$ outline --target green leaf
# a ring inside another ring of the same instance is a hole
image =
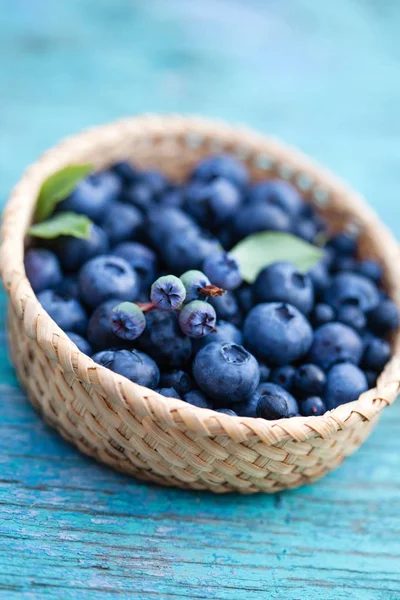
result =
[[[57,204],[69,196],[78,184],[93,168],[91,164],[77,164],[68,166],[50,175],[42,184],[37,200],[35,216],[35,220],[39,222],[42,221],[52,213]]]
[[[57,214],[46,221],[32,225],[28,231],[31,236],[47,239],[52,239],[64,235],[68,235],[79,238],[86,239],[90,238],[90,229],[92,225],[92,221],[87,216],[78,214],[71,212],[67,212]]]
[[[305,272],[309,271],[314,265],[323,256],[323,251],[319,248],[293,235],[286,233],[268,231],[252,234],[237,244],[231,251],[231,252],[239,263],[243,279],[248,283],[253,283],[261,270],[272,263],[280,261],[289,261],[295,264],[300,271]]]

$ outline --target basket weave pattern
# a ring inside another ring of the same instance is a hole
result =
[[[96,364],[76,348],[38,303],[25,274],[23,262],[25,233],[30,224],[38,191],[43,180],[53,172],[71,163],[91,162],[98,170],[118,160],[129,158],[141,167],[158,167],[172,178],[180,180],[201,157],[221,151],[232,152],[245,161],[254,180],[277,175],[289,179],[327,216],[333,228],[357,228],[360,232],[360,254],[378,258],[384,266],[387,290],[400,306],[400,255],[397,243],[362,199],[339,180],[297,151],[241,127],[232,127],[224,123],[192,117],[150,115],[128,119],[86,131],[64,141],[44,155],[28,169],[14,190],[5,210],[2,229],[1,268],[4,286],[9,296],[8,328],[12,358],[20,380],[33,404],[50,424],[82,451],[115,468],[141,478],[168,485],[219,492],[240,491],[245,493],[272,492],[295,487],[314,480],[338,466],[345,457],[355,451],[368,435],[383,409],[394,401],[399,389],[400,377],[400,334],[393,335],[394,356],[378,379],[376,388],[365,393],[356,401],[342,406],[320,417],[296,418],[273,421],[229,416],[189,405],[176,399],[166,399]]]

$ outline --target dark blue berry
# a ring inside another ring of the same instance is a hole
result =
[[[363,347],[362,341],[359,335],[351,328],[341,323],[333,322],[321,326],[314,332],[314,339],[310,351],[310,361],[326,370],[335,364],[341,362],[351,362],[358,364],[361,358]]]
[[[290,365],[286,365],[274,369],[271,374],[270,379],[271,383],[277,384],[279,385],[288,391],[291,391],[293,387],[296,371],[295,367]]]
[[[324,297],[324,301],[332,306],[336,310],[346,305],[355,306],[365,312],[372,310],[379,304],[379,293],[374,283],[369,279],[356,273],[344,272],[333,277],[330,285],[325,292]]]
[[[216,178],[212,181],[207,183],[196,181],[190,184],[185,191],[185,206],[188,213],[201,225],[212,229],[217,228],[223,224],[235,214],[241,203],[241,198],[238,188],[228,180],[220,178]]]
[[[254,392],[259,382],[259,368],[256,359],[242,346],[235,344],[223,342],[222,343],[214,342],[201,349],[197,354],[193,362],[193,374],[198,385],[207,396],[229,404],[242,401]]]
[[[349,305],[345,305],[338,309],[337,316],[337,320],[351,327],[360,333],[365,329],[367,323],[367,319],[365,313],[361,309],[356,306]]]
[[[199,390],[191,390],[184,395],[184,400],[188,403],[199,408],[213,409],[212,402]]]
[[[198,234],[200,230],[197,224],[188,215],[178,208],[166,206],[158,206],[156,210],[150,211],[147,216],[147,223],[146,232],[154,246],[162,252],[165,244],[167,240],[185,235],[190,231],[191,235]]]
[[[368,385],[365,375],[358,367],[353,364],[348,362],[344,362],[333,366],[328,374],[325,389],[324,400],[327,410],[331,410],[342,404],[357,400],[360,395],[368,389]]]
[[[201,338],[208,335],[215,330],[216,320],[216,314],[213,306],[203,301],[195,300],[185,305],[179,315],[179,324],[183,332],[188,336],[192,338]]]
[[[193,170],[191,178],[194,180],[199,180],[203,182],[210,182],[217,178],[223,178],[228,180],[239,188],[243,188],[248,183],[249,175],[247,170],[244,164],[234,157],[229,155],[221,154],[223,155],[210,156],[203,159],[199,162]]]
[[[230,409],[224,408],[218,408],[220,409],[216,409],[215,412],[235,417],[238,416],[236,412]]]
[[[203,270],[213,284],[227,290],[234,290],[242,284],[242,277],[240,271],[239,264],[232,254],[224,252],[220,252],[218,253],[210,254],[203,263]]]
[[[113,250],[112,254],[120,257],[127,261],[128,263],[138,276],[143,290],[148,288],[155,281],[158,265],[158,261],[155,252],[148,247],[140,243],[127,241],[117,245]]]
[[[62,236],[54,242],[53,247],[63,268],[67,271],[73,272],[78,270],[86,262],[92,258],[101,254],[106,254],[109,249],[109,243],[108,236],[102,228],[94,224],[90,227],[90,236],[88,239],[71,236]]]
[[[144,353],[137,350],[132,350],[122,349],[114,351],[111,359],[107,352],[97,354],[92,357],[96,362],[125,377],[131,381],[140,385],[153,389],[157,388],[160,376],[158,367],[154,360]],[[106,354],[106,365],[103,361]]]
[[[297,217],[301,212],[304,206],[304,202],[301,196],[295,187],[291,183],[281,180],[266,180],[254,184],[250,189],[248,193],[248,202],[251,204],[262,204],[277,207],[292,217]]]
[[[334,310],[330,305],[323,303],[319,303],[315,305],[315,306],[311,316],[311,322],[314,327],[317,328],[327,323],[334,321],[336,317],[336,314]]]
[[[248,417],[253,417],[253,418],[257,417],[257,406],[260,399],[260,395],[257,390],[246,399],[239,403],[235,403],[234,406],[235,411],[239,416]]]
[[[386,364],[390,360],[391,354],[391,348],[389,343],[383,339],[373,337],[365,346],[361,363],[363,368],[373,370],[377,372],[381,372]]]
[[[167,371],[161,372],[160,381],[160,387],[171,387],[177,390],[178,394],[184,395],[192,389],[193,383],[191,377],[184,370],[177,370]]]
[[[316,225],[312,220],[306,219],[300,219],[295,221],[293,228],[293,234],[301,238],[310,243],[314,243],[318,232]]]
[[[349,272],[357,271],[358,267],[358,264],[356,259],[350,256],[342,255],[337,255],[331,267],[332,273]]]
[[[196,341],[195,349],[198,351],[199,349],[208,344],[214,342],[230,342],[235,343],[241,345],[243,340],[241,331],[236,326],[231,323],[224,321],[218,321],[216,325],[215,330],[208,335],[197,340]]]
[[[300,272],[295,265],[289,262],[276,262],[266,267],[259,273],[253,286],[254,295],[259,302],[283,302],[288,303],[297,308],[306,315],[311,311],[314,300],[314,294],[312,282],[309,276]]]
[[[177,187],[173,188],[171,188],[164,192],[158,201],[164,206],[169,206],[177,208],[182,208],[184,203],[184,192],[182,188]]]
[[[112,255],[103,255],[92,259],[83,265],[78,276],[80,295],[84,302],[91,307],[95,307],[111,298],[131,301],[135,300],[139,292],[139,283],[138,278],[127,262],[123,259]]]
[[[369,312],[368,317],[368,325],[375,334],[380,335],[385,335],[398,328],[399,326],[399,312],[397,307],[394,302],[389,299],[382,299],[376,307]]]
[[[211,255],[221,250],[218,240],[206,231],[197,231],[190,228],[170,237],[165,240],[164,244],[160,249],[164,261],[168,267],[179,274],[189,270],[201,268],[206,258]]]
[[[151,301],[157,308],[170,311],[179,308],[183,303],[185,299],[186,293],[185,287],[180,279],[172,275],[166,275],[157,279],[151,286],[150,299]]]
[[[366,378],[368,386],[368,389],[372,389],[372,388],[376,387],[377,379],[378,375],[375,371],[369,370],[364,370],[364,374]]]
[[[112,328],[111,318],[112,312],[115,307],[120,301],[117,299],[111,299],[98,306],[91,316],[88,325],[88,330],[87,334],[88,340],[95,352],[102,351],[108,348],[114,348],[128,345],[128,343],[115,335]]]
[[[210,280],[207,277],[204,273],[198,270],[189,270],[181,275],[180,278],[185,288],[186,292],[185,302],[187,303],[196,300],[205,300],[208,298],[201,291],[211,284]]]
[[[145,316],[141,309],[136,304],[129,302],[124,302],[117,305],[113,310],[111,316],[111,327],[114,334],[118,337],[124,340],[133,340],[139,337],[145,328],[146,324]]]
[[[133,164],[128,161],[119,161],[112,166],[111,171],[117,174],[122,180],[126,184],[131,182],[135,180],[138,176],[138,171],[133,165]]]
[[[252,287],[246,284],[244,284],[234,292],[237,299],[240,308],[243,313],[247,314],[254,305],[254,299]]]
[[[374,260],[367,259],[359,261],[357,268],[358,272],[362,275],[369,278],[375,283],[379,285],[381,282],[383,274],[383,270],[381,265]]]
[[[179,326],[178,317],[175,311],[167,311],[155,309],[146,313],[146,328],[143,333],[138,339],[137,345],[145,352],[151,356],[160,365],[171,368],[179,368],[185,365],[190,359],[192,352],[192,340],[182,332]]]
[[[149,169],[141,172],[138,177],[138,181],[148,186],[153,196],[157,199],[170,188],[170,184],[168,180],[165,175],[158,170],[154,169]]]
[[[221,320],[229,322],[237,326],[241,325],[242,319],[242,315],[239,308],[237,301],[235,297],[231,292],[228,292],[223,295],[218,297],[213,297],[209,298],[209,302],[214,308],[216,312],[218,320]]]
[[[66,334],[70,339],[78,348],[80,351],[88,356],[92,356],[92,349],[90,345],[86,339],[80,335],[76,333],[68,331],[65,331]]]
[[[261,362],[259,362],[260,374],[260,384],[269,380],[271,373],[271,369],[265,364]]]
[[[69,211],[86,215],[95,222],[100,222],[114,200],[119,196],[121,189],[121,182],[119,178],[116,174],[109,171],[105,171],[90,175],[79,183],[75,189],[69,197],[58,205],[58,211]]]
[[[153,201],[154,197],[151,189],[146,183],[139,181],[134,181],[122,192],[121,199],[126,203],[132,205],[138,209],[145,213],[153,209],[154,209]]]
[[[289,304],[279,303],[264,303],[256,306],[247,314],[243,330],[245,346],[257,356],[271,364],[278,365],[284,365],[297,360],[304,356],[308,352],[313,339],[311,326],[302,313],[295,307]]]
[[[107,368],[111,368],[111,366],[113,363],[115,353],[115,349],[110,349],[106,350],[100,351],[92,355],[92,359],[98,364]]]
[[[73,275],[65,275],[59,284],[55,289],[58,294],[63,296],[67,296],[79,299],[79,286],[77,277]]]
[[[317,396],[323,393],[326,377],[324,371],[317,365],[309,363],[310,364],[304,364],[298,367],[294,377],[294,384],[297,391],[302,395],[310,396],[308,395]]]
[[[257,417],[269,420],[274,420],[288,417],[298,413],[299,409],[295,398],[286,390],[277,384],[271,383],[266,383],[262,385],[262,392],[260,389],[260,395],[256,410]]]
[[[232,224],[236,239],[240,239],[257,232],[266,231],[289,231],[291,227],[291,223],[289,215],[279,208],[275,206],[260,204],[254,205],[246,205],[239,209],[234,219]]]
[[[356,252],[357,246],[357,238],[355,235],[348,233],[340,233],[335,236],[329,241],[329,245],[337,252],[344,255],[352,255]]]
[[[320,397],[316,396],[312,396],[307,398],[301,402],[300,409],[301,415],[306,417],[313,416],[318,416],[322,415],[326,412],[326,408],[324,402]]]
[[[310,278],[313,285],[314,291],[317,297],[320,297],[330,285],[331,278],[325,260],[320,260],[312,267],[308,273],[309,278]]]
[[[172,398],[181,399],[181,397],[177,391],[172,387],[163,387],[159,388],[156,388],[155,391],[161,395],[167,398]]]
[[[141,213],[136,207],[128,205],[118,201],[114,201],[110,206],[106,214],[101,222],[102,226],[109,238],[111,247],[122,242],[133,239],[138,237],[143,229],[144,219]]]
[[[57,324],[61,329],[84,335],[86,331],[88,323],[86,313],[82,305],[74,298],[59,295],[53,290],[43,290],[36,296],[44,309]]]
[[[47,289],[52,289],[57,287],[62,281],[62,273],[59,261],[54,253],[45,249],[34,248],[27,251],[24,262],[26,274],[34,292],[37,293]]]

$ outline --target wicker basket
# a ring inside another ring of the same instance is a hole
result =
[[[327,216],[334,228],[357,228],[361,233],[360,255],[377,257],[384,266],[387,290],[400,306],[400,257],[397,243],[362,199],[337,179],[297,151],[243,128],[201,118],[150,115],[132,118],[89,130],[64,141],[49,151],[28,169],[14,191],[5,210],[2,231],[1,267],[4,286],[10,298],[8,326],[12,358],[20,380],[33,404],[50,424],[82,451],[115,468],[140,478],[172,486],[218,492],[274,492],[313,481],[339,465],[346,456],[354,452],[368,435],[383,409],[394,401],[399,389],[400,369],[400,333],[393,336],[394,356],[379,378],[376,388],[365,393],[356,401],[342,406],[320,417],[283,419],[279,421],[234,417],[195,407],[175,399],[167,399],[99,366],[79,351],[45,312],[37,300],[26,277],[23,262],[25,233],[30,223],[40,183],[51,173],[71,163],[92,162],[98,169],[120,159],[129,158],[142,167],[157,166],[172,178],[181,179],[192,165],[202,157],[222,150],[234,153],[245,161],[254,179],[277,176],[289,179]]]

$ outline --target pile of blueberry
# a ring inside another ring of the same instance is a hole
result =
[[[30,247],[25,258],[26,273],[42,306],[82,352],[91,356],[97,363],[167,397],[179,398],[193,405],[232,415],[277,419],[285,417],[318,415],[354,399],[376,383],[377,376],[391,356],[391,348],[385,337],[400,324],[397,308],[382,288],[382,269],[376,261],[356,259],[357,238],[345,232],[328,238],[326,224],[290,183],[278,179],[251,183],[245,166],[233,157],[224,155],[202,159],[183,185],[175,185],[156,170],[140,171],[127,162],[120,162],[108,170],[87,176],[56,209],[87,215],[93,222],[88,240],[65,235]],[[240,266],[229,250],[247,235],[268,230],[291,233],[313,244],[326,237],[323,258],[305,275],[289,262],[276,262],[262,269],[252,286],[243,282]]]

